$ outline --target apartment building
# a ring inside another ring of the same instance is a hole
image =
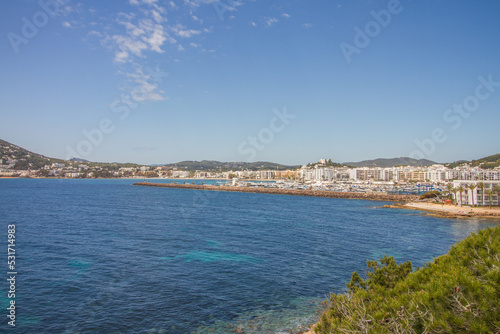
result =
[[[488,190],[492,190],[495,185],[500,186],[500,180],[489,180],[485,181],[481,180],[456,180],[452,182],[455,189],[460,189],[460,186],[463,190],[463,193],[458,192],[453,195],[456,201],[460,205],[472,205],[487,206],[491,205],[494,206],[498,206],[500,198],[496,193],[488,195]],[[482,183],[484,186],[484,190],[478,186]],[[476,186],[471,189],[469,186],[470,185]]]

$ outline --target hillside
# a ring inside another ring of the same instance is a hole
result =
[[[36,170],[55,163],[67,166],[76,166],[80,164],[112,170],[116,170],[121,167],[139,167],[139,164],[131,163],[110,163],[92,162],[82,159],[73,158],[68,161],[44,156],[27,150],[23,148],[0,139],[0,168],[7,168],[11,170]],[[203,160],[201,161],[183,161],[175,163],[165,164],[157,164],[151,166],[163,166],[192,172],[197,171],[213,171],[220,172],[250,170],[254,171],[261,170],[292,170],[300,168],[300,165],[286,165],[270,162],[224,162],[209,160]],[[306,166],[311,168],[316,167],[331,167],[333,168],[346,166],[355,167],[389,167],[405,165],[412,166],[421,166],[423,167],[432,165],[436,163],[430,160],[422,159],[418,160],[407,157],[399,157],[401,158],[365,160],[358,162],[346,162],[341,164],[333,162],[329,159],[322,162],[311,163]],[[480,166],[483,168],[494,168],[500,166],[500,153],[480,159],[469,161],[459,161],[447,165],[451,168],[467,163],[473,166]]]
[[[139,167],[140,165],[132,163],[110,163],[90,162],[86,160],[74,158],[69,161],[47,157],[27,150],[23,148],[0,139],[0,159],[3,161],[0,164],[12,170],[25,170],[30,169],[34,170],[43,168],[46,165],[52,165],[53,163],[62,164],[66,166],[76,166],[82,163],[91,167],[99,167],[111,170],[115,170],[121,167]],[[197,170],[204,171],[217,171],[221,172],[233,170],[233,171],[244,170],[279,170],[296,169],[301,166],[290,166],[269,162],[254,162],[250,163],[244,162],[225,162],[204,160],[202,161],[184,161],[176,163],[155,165],[156,166],[162,166],[184,170],[193,172]]]
[[[81,159],[72,159],[68,161],[44,156],[27,150],[21,147],[0,139],[0,157],[1,161],[0,165],[11,170],[37,170],[42,168],[46,165],[61,164],[67,167],[72,166],[77,166],[82,163],[91,167],[98,167],[110,170],[116,170],[121,167],[137,167],[140,165],[129,163],[107,163],[91,162]]]
[[[412,272],[411,261],[398,266],[392,257],[385,257],[379,261],[367,261],[369,271],[367,279],[362,279],[357,272],[353,273],[350,283],[346,284],[348,291],[344,294],[331,294],[329,307],[315,327],[315,333],[321,334],[332,333],[500,333],[500,226],[484,230],[472,235],[453,246],[447,254],[437,258],[422,268]]]
[[[282,165],[277,163],[267,162],[254,162],[250,163],[246,162],[225,162],[204,160],[202,161],[184,161],[176,163],[169,164],[163,165],[166,167],[181,169],[189,171],[194,171],[198,170],[203,171],[229,171],[250,170],[254,171],[259,170],[279,170],[296,169],[301,167],[299,166],[292,166]]]
[[[480,159],[469,161],[459,161],[452,163],[451,162],[448,166],[451,168],[453,168],[467,163],[468,164],[475,167],[479,166],[480,167],[484,169],[490,169],[498,167],[500,167],[500,154],[496,154],[494,155],[488,156]]]
[[[315,163],[311,163],[307,164],[307,166],[308,168],[323,167],[338,168],[343,167],[347,167],[347,165],[333,162],[331,159],[323,159]]]
[[[359,167],[382,167],[382,168],[398,166],[406,165],[411,166],[420,166],[424,167],[429,166],[436,164],[436,162],[425,159],[416,160],[412,158],[406,157],[401,157],[399,158],[394,158],[388,159],[382,158],[371,160],[366,160],[358,162],[346,162],[342,164],[345,165]]]
[[[53,163],[65,163],[65,161],[60,159],[55,159],[51,158],[35,153],[29,151],[23,148],[0,139],[0,158],[2,161],[0,165],[9,166],[13,169],[16,170],[39,169],[46,165],[50,165]]]

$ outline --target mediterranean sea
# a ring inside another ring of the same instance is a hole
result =
[[[216,192],[131,186],[138,180],[0,179],[0,239],[4,245],[1,253],[0,314],[2,318],[0,333],[10,329],[6,317],[9,304],[7,274],[7,225],[16,225],[16,333],[239,333],[254,334],[297,333],[317,320],[320,304],[330,292],[343,292],[353,270],[364,272],[367,261],[393,255],[398,262],[409,260],[418,267],[447,252],[452,244],[481,229],[499,224],[493,221],[434,218],[415,211],[381,208],[386,202],[231,192]]]

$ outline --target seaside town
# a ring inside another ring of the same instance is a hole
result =
[[[498,138],[500,119],[500,0],[271,1],[261,0],[123,0],[119,1],[5,0],[0,2],[2,43],[0,129],[0,204],[3,282],[0,286],[1,334],[71,333],[170,334],[444,334],[500,334],[500,147]]]
[[[5,153],[0,160],[0,177],[43,178],[98,178],[179,179],[190,180],[194,179],[205,180],[213,184],[254,187],[270,187],[288,189],[321,190],[343,192],[373,192],[389,194],[421,194],[431,191],[444,192],[453,196],[453,200],[461,205],[472,205],[495,206],[499,205],[500,167],[485,169],[481,166],[472,166],[466,163],[450,168],[441,163],[425,167],[415,166],[375,167],[361,167],[343,166],[333,163],[331,159],[321,159],[316,163],[305,165],[295,169],[279,170],[264,170],[192,171],[170,166],[140,166],[136,165],[119,167],[123,164],[98,164],[87,162],[59,160],[50,164],[46,164],[39,168],[33,168],[28,164],[26,169],[19,169],[19,160]],[[29,159],[29,154],[20,159]]]

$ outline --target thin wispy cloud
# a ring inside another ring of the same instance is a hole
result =
[[[124,8],[119,12],[108,14],[105,18],[95,5],[85,8],[85,3],[70,3],[66,5],[60,4],[61,8],[59,15],[65,17],[61,22],[62,27],[74,29],[79,28],[88,30],[82,39],[87,42],[98,41],[101,46],[109,50],[112,55],[113,64],[117,67],[118,73],[123,75],[142,92],[140,101],[155,101],[167,99],[159,88],[158,83],[150,82],[145,70],[150,58],[167,53],[173,53],[174,57],[172,61],[176,59],[175,53],[186,52],[186,48],[197,49],[202,53],[206,52],[215,53],[214,49],[204,49],[195,38],[206,33],[212,33],[214,26],[203,26],[204,21],[196,12],[202,4],[212,6],[217,3],[223,3],[219,0],[184,0],[180,1],[140,0],[128,0]],[[238,6],[242,6],[244,1],[231,1],[227,3],[225,9],[234,12]],[[186,15],[168,15],[178,11],[184,11]],[[269,24],[273,24],[276,19],[270,18]],[[84,14],[88,16],[89,20],[83,20]],[[165,59],[172,59],[169,54]]]
[[[69,15],[73,13],[79,13],[82,9],[82,4],[80,3],[74,4],[67,1],[56,0],[55,2],[58,4],[57,7],[58,8],[56,12],[55,11],[55,15],[60,16],[65,16]]]
[[[149,5],[136,13],[120,13],[116,21],[117,24],[125,27],[125,32],[120,34],[106,35],[104,44],[109,43],[111,47],[115,49],[115,56],[114,61],[120,63],[132,61],[134,56],[139,57],[143,57],[143,52],[147,50],[159,53],[163,53],[162,45],[168,40],[172,43],[177,42],[167,33],[163,23],[165,20],[161,14],[166,11],[161,7],[155,4],[155,0],[131,0],[130,3],[135,6],[139,6],[143,3]]]
[[[164,92],[159,88],[159,84],[152,79],[143,69],[149,52],[160,54],[165,52],[164,46],[168,43],[173,44],[177,43],[176,39],[170,35],[166,26],[166,9],[158,5],[158,0],[130,0],[129,3],[132,7],[133,11],[126,13],[122,12],[117,14],[115,19],[111,20],[111,24],[106,25],[102,32],[94,30],[88,34],[100,38],[101,44],[112,51],[114,55],[113,62],[121,68],[120,72],[124,73],[134,86],[134,99],[139,102],[154,101],[165,100]],[[133,67],[135,71],[127,71],[126,63]]]
[[[53,115],[66,115],[67,109],[49,94],[53,87],[69,100],[79,102],[71,109],[78,113],[78,119],[56,118],[61,122],[79,122],[82,116],[97,121],[103,118],[112,119],[113,127],[123,122],[130,111],[147,112],[160,123],[180,111],[201,124],[206,118],[196,116],[206,107],[212,112],[210,120],[216,128],[220,125],[216,120],[226,118],[231,106],[241,106],[242,115],[258,111],[263,114],[267,104],[259,100],[255,105],[255,94],[266,94],[272,89],[275,103],[285,103],[299,108],[304,105],[300,87],[287,85],[290,74],[287,68],[307,68],[312,73],[335,72],[334,83],[353,80],[347,71],[335,71],[348,66],[344,59],[350,55],[359,60],[353,66],[366,75],[360,84],[384,81],[370,70],[371,61],[380,60],[379,67],[393,68],[394,64],[385,61],[383,49],[364,45],[355,25],[369,29],[375,12],[380,15],[387,9],[384,3],[367,7],[365,2],[339,9],[337,5],[346,1],[328,1],[322,6],[311,6],[303,1],[276,2],[244,0],[135,0],[105,1],[57,0],[23,0],[9,2],[9,17],[4,23],[4,45],[9,49],[2,53],[4,69],[30,76],[21,82],[4,79],[4,96],[33,95],[43,88],[48,102],[54,100]],[[433,52],[433,58],[443,66],[442,72],[451,73],[455,76],[440,76],[423,65],[408,75],[414,93],[421,84],[421,94],[426,95],[428,115],[417,119],[425,129],[425,120],[432,116],[432,104],[444,105],[433,93],[435,87],[442,88],[439,96],[456,96],[456,90],[470,92],[478,83],[462,78],[466,74],[493,78],[487,82],[494,88],[500,80],[500,74],[491,73],[495,67],[494,61],[484,55],[500,55],[487,37],[495,32],[480,23],[487,22],[489,28],[498,26],[488,13],[494,12],[495,6],[484,4],[477,16],[469,16],[474,33],[463,35],[464,43],[485,46],[477,50],[465,47],[459,54],[460,63],[471,66],[457,69],[448,60],[456,55],[438,47]],[[460,18],[476,8],[473,4],[456,8],[461,14],[443,17],[439,14],[449,9],[442,0],[435,3],[439,11],[427,11],[413,0],[411,13],[408,3],[393,9],[400,19],[391,21],[391,27],[383,28],[379,16],[380,36],[390,48],[394,60],[402,59],[398,67],[407,68],[407,57],[423,51],[409,41],[389,32],[400,29],[408,29],[407,34],[423,33],[418,28],[423,16],[434,30],[449,34],[457,33],[452,28],[461,24]],[[335,121],[338,117],[329,111],[343,107],[361,112],[372,109],[397,113],[409,99],[393,101],[388,111],[382,100],[374,108],[368,99],[359,102],[345,85],[335,92],[334,105],[329,97],[328,85],[316,80],[314,90],[326,97],[318,109],[326,111],[320,117]],[[312,63],[304,56],[304,50],[291,49],[296,55],[286,57],[287,66],[275,66],[283,62],[283,49],[275,47],[277,40],[307,46],[307,53],[318,55]],[[405,134],[406,138],[394,152],[414,150],[411,145],[424,142],[429,134]],[[372,85],[379,96],[404,86],[386,78],[385,85]],[[480,123],[479,115],[495,114],[489,99],[474,118],[469,116],[470,126]],[[424,36],[435,46],[442,45],[442,37],[435,35]],[[70,64],[82,64],[72,68],[71,75],[79,79],[68,82],[60,79],[67,76]],[[16,108],[15,98],[3,98],[6,110]],[[36,107],[26,105],[24,111],[36,121]],[[85,122],[86,131],[100,130],[100,124]],[[85,99],[92,89],[98,83],[100,95]],[[117,131],[117,140],[109,141],[110,148],[117,143],[127,131]],[[349,133],[341,126],[330,141]],[[171,134],[155,124],[167,143]],[[484,61],[486,70],[481,73],[472,66]],[[220,140],[230,143],[234,138],[213,138],[210,148]],[[49,45],[53,51],[51,57],[40,58]],[[65,135],[68,141],[80,135],[68,130]],[[135,127],[143,135],[151,135],[153,130]],[[39,75],[44,68],[50,68],[52,76]],[[234,83],[238,78],[246,78],[238,90]],[[134,117],[133,121],[149,121],[149,117]],[[365,122],[364,132],[371,132],[370,122]],[[455,147],[442,144],[442,153]],[[487,43],[476,43],[478,36],[483,36]],[[451,80],[461,85],[452,87],[446,82]],[[279,141],[293,144],[294,137]],[[428,77],[433,77],[434,87],[428,85]],[[248,127],[247,134],[255,134],[255,128]],[[355,19],[367,17],[368,23]],[[319,30],[330,32],[329,38]],[[42,66],[25,66],[39,62]],[[367,34],[378,34],[373,28]],[[272,84],[281,80],[286,84]],[[355,45],[347,50],[344,45]],[[349,154],[347,149],[338,154]],[[228,146],[225,152],[236,148]]]
[[[201,34],[202,31],[193,29],[187,29],[184,25],[180,24],[177,24],[177,25],[170,27],[170,29],[175,35],[180,37],[183,38],[189,38],[196,35]]]
[[[134,73],[128,73],[127,77],[131,79],[136,85],[132,92],[134,100],[139,102],[150,101],[158,101],[165,100],[162,94],[163,92],[159,87],[159,83],[152,78],[152,75],[144,72],[141,68],[137,68]]]
[[[211,4],[216,3],[221,1],[219,0],[184,0],[184,3],[192,7],[198,7],[203,4]]]
[[[195,15],[192,15],[191,18],[195,21],[201,24],[203,24],[203,19],[201,19]]]
[[[130,0],[129,3],[133,5],[137,5],[146,4],[150,5],[154,4],[158,2],[158,0]]]
[[[268,27],[269,27],[278,22],[280,21],[277,18],[273,17],[269,18],[265,18],[265,22]]]
[[[103,36],[100,32],[95,30],[92,30],[87,33],[87,37],[93,37],[102,38]]]

